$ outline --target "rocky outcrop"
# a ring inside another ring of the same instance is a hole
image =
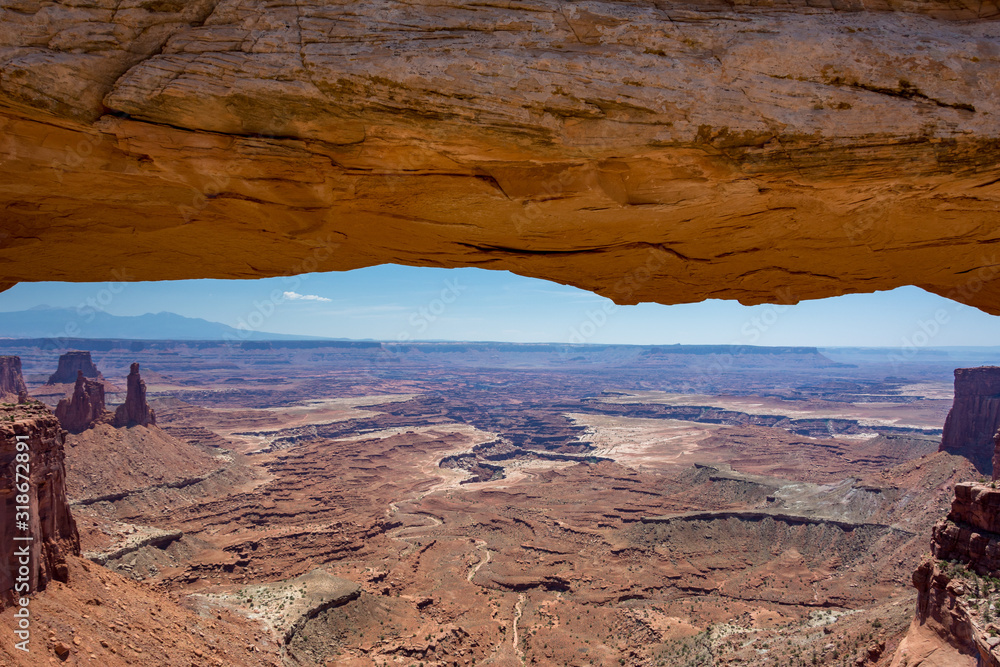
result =
[[[155,412],[149,407],[146,397],[146,386],[140,375],[138,363],[131,363],[130,372],[127,378],[127,394],[125,403],[117,408],[113,422],[115,427],[128,427],[138,425],[147,426],[155,424]]]
[[[955,369],[955,383],[954,402],[945,422],[940,450],[968,458],[983,474],[989,474],[993,471],[994,437],[1000,427],[1000,366]]]
[[[23,378],[20,358],[16,356],[0,356],[0,400],[7,402],[19,401],[22,394],[26,395],[27,391]]]
[[[82,373],[85,378],[104,379],[92,360],[90,351],[70,351],[60,356],[57,369],[49,378],[46,385],[77,382],[78,373]]]
[[[1000,479],[1000,429],[993,437],[994,445],[994,451],[992,461],[992,478],[994,482]]]
[[[80,554],[79,536],[70,509],[66,493],[64,458],[64,432],[55,416],[41,403],[32,402],[15,406],[0,406],[0,606],[10,604],[24,592],[14,587],[25,584],[31,592],[43,590],[52,579],[65,581],[67,577],[66,556]],[[22,525],[18,506],[28,506],[29,518]],[[25,557],[28,561],[26,574],[19,569]],[[27,471],[27,482],[15,476]],[[18,454],[27,454],[25,461],[17,459]],[[19,552],[25,548],[28,552],[26,557]]]
[[[932,555],[937,559],[963,563],[980,575],[1000,573],[1000,488],[967,482],[957,484],[951,510],[946,519],[935,526],[932,539]]]
[[[472,2],[468,0],[308,0],[286,5],[250,0],[140,3],[118,12],[97,3],[24,1],[0,12],[0,207],[0,286],[36,280],[114,281],[192,278],[245,278],[358,268],[385,263],[502,269],[590,289],[621,303],[681,303],[713,298],[782,303],[911,284],[1000,315],[1000,264],[995,257],[1000,189],[1000,57],[995,36],[997,4],[901,0],[769,3],[606,1]]]
[[[986,485],[971,483],[960,483],[955,485],[955,496],[949,516],[934,527],[931,542],[931,558],[923,563],[913,574],[913,584],[918,593],[916,617],[908,637],[901,645],[892,664],[918,666],[926,659],[928,664],[963,664],[957,656],[964,656],[977,665],[988,667],[1000,667],[1000,641],[989,631],[998,629],[991,623],[1000,613],[1000,593],[979,577],[994,577],[1000,570],[1000,490]],[[954,654],[945,662],[929,660],[929,654],[934,652]],[[926,638],[935,635],[939,639],[938,645]]]
[[[71,432],[78,433],[84,431],[99,422],[111,422],[111,415],[105,408],[105,390],[102,382],[85,379],[83,371],[78,370],[74,391],[71,397],[60,400],[55,410],[55,414],[64,428]]]

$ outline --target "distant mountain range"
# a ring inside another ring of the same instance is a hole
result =
[[[198,318],[191,318],[168,312],[135,316],[117,316],[101,311],[39,306],[28,310],[9,312],[0,312],[0,338],[105,338],[148,340],[315,340],[316,336],[303,336],[253,331],[238,330],[227,325]]]

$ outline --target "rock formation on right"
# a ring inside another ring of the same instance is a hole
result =
[[[994,482],[990,484],[968,482],[956,484],[951,512],[933,527],[931,541],[931,555],[914,571],[912,582],[918,593],[915,619],[893,658],[892,667],[926,667],[970,665],[1000,667],[1000,626],[996,622],[1000,607],[1000,589],[993,584],[1000,569],[1000,492],[995,482],[1000,471],[1000,366],[955,369],[955,393],[953,405],[946,421],[940,449],[967,458],[983,473],[992,472]]]
[[[993,473],[994,437],[1000,427],[1000,367],[987,366],[955,369],[955,386],[954,401],[945,423],[940,450],[966,457],[985,475]]]
[[[155,413],[149,406],[146,399],[146,386],[140,375],[138,363],[132,363],[127,380],[127,395],[125,403],[118,407],[115,413],[114,426],[119,427],[125,427],[138,425],[147,426],[155,424]]]
[[[15,356],[0,356],[0,399],[6,402],[16,402],[21,393],[27,391],[22,374],[20,357]]]
[[[104,386],[100,381],[88,380],[82,370],[78,370],[74,391],[71,397],[60,400],[55,410],[55,414],[64,428],[71,432],[78,433],[91,427],[97,422],[111,422],[111,416],[105,406],[105,393]]]
[[[1000,592],[993,587],[992,579],[1000,568],[1000,490],[980,483],[957,483],[951,513],[934,527],[931,543],[931,556],[913,573],[913,584],[918,593],[916,617],[892,661],[892,667],[931,665],[977,665],[983,667],[1000,667],[997,649],[1000,639],[995,635],[999,627],[993,622],[1000,606]]]
[[[103,377],[92,360],[90,351],[69,351],[60,356],[57,369],[49,378],[46,384],[50,385],[64,383],[71,383],[76,381],[78,372],[82,372],[83,377],[103,380]]]

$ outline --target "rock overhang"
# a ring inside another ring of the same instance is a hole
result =
[[[1000,315],[1000,42],[993,4],[968,8],[942,3],[886,3],[880,12],[798,6],[733,8],[725,5],[639,2],[304,2],[288,7],[252,0],[141,4],[113,14],[101,5],[24,2],[4,12],[0,44],[0,198],[0,283],[43,280],[93,281],[246,278],[349,269],[386,263],[501,269],[589,289],[621,303],[684,303],[713,298],[782,303],[913,285]]]

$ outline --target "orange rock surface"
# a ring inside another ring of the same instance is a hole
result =
[[[97,281],[274,276],[388,263],[502,269],[584,287],[621,302],[679,303],[719,298],[781,303],[913,284],[998,315],[1000,300],[997,266],[1000,136],[1000,54],[996,38],[997,3],[891,2],[729,6],[722,3],[582,2],[301,2],[288,6],[251,0],[143,3],[117,12],[98,2],[50,3],[25,0],[0,12],[0,207],[0,285],[39,280]]]

